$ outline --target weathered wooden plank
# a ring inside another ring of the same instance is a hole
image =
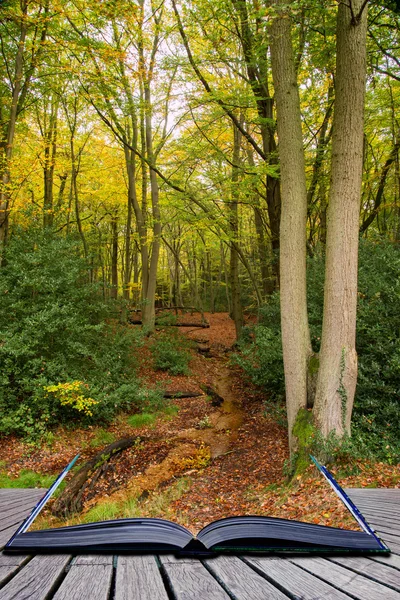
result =
[[[66,576],[61,585],[53,597],[53,600],[80,600],[84,599],[107,600],[110,590],[111,585],[113,568],[112,563],[112,556],[87,556],[85,557],[78,557],[72,564]]]
[[[384,507],[378,505],[374,503],[369,504],[365,504],[362,502],[358,502],[357,505],[358,508],[363,514],[365,516],[369,514],[373,515],[380,516],[386,515],[392,517],[398,521],[400,518],[400,511],[393,505],[395,504],[390,504]]]
[[[380,555],[370,556],[371,560],[376,561],[389,566],[400,571],[400,556],[395,554],[391,554],[387,556]],[[400,577],[400,572],[399,575]]]
[[[396,591],[365,577],[332,562],[322,558],[309,558],[302,557],[298,558],[290,559],[294,564],[300,567],[309,573],[324,580],[350,595],[358,600],[396,600],[400,600],[400,594]]]
[[[18,566],[22,564],[30,558],[28,555],[9,555],[2,553],[0,553],[0,565],[1,567],[6,566]]]
[[[2,511],[0,518],[0,529],[6,528],[10,524],[14,523],[16,518],[21,520],[21,521],[29,515],[32,509],[31,506],[22,505],[21,507],[16,507],[4,513]]]
[[[9,556],[0,554],[0,586],[3,586],[21,567],[25,563],[29,560],[30,556]]]
[[[390,498],[396,497],[400,497],[400,488],[345,488],[346,493],[350,496],[357,495],[366,497],[370,497],[377,496],[384,497],[386,496]]]
[[[42,494],[32,493],[28,493],[30,494],[16,495],[11,494],[5,497],[0,497],[0,504],[2,511],[8,508],[10,505],[13,506],[19,505],[25,503],[31,503],[32,507],[44,496]]]
[[[113,555],[82,555],[74,558],[71,563],[71,567],[74,566],[90,565],[94,565],[113,566]]]
[[[159,560],[161,564],[177,563],[181,564],[185,563],[190,564],[197,564],[199,563],[199,559],[182,556],[183,557],[178,557],[172,554],[164,554],[159,556]]]
[[[360,557],[331,557],[331,561],[376,581],[390,586],[400,592],[400,573],[389,566],[372,561],[368,558]]]
[[[9,583],[7,583],[0,593],[0,600],[45,600],[63,576],[65,572],[65,568],[71,558],[66,555],[42,555],[34,557]]]
[[[237,557],[231,556],[220,556],[220,557],[205,561],[208,568],[217,580],[225,584],[226,588],[234,595],[237,600],[260,600],[260,598],[268,598],[268,600],[287,600],[287,596],[284,594],[272,584],[252,569],[249,565],[245,563]]]
[[[398,506],[399,498],[395,498],[390,502],[382,502],[377,499],[369,498],[371,499],[365,499],[361,498],[357,499],[356,503],[358,507],[363,507],[366,509],[370,508],[371,509],[379,508],[379,510],[386,511],[390,511],[399,514],[399,508]]]
[[[283,558],[255,557],[244,557],[245,561],[266,577],[270,582],[279,587],[287,593],[289,597],[298,600],[315,600],[319,599],[330,600],[349,600],[348,596],[330,585],[324,581],[320,580],[298,566]]]
[[[165,588],[159,567],[158,567],[155,556],[119,556],[117,562],[115,596],[115,600],[168,600],[168,594]]]
[[[41,497],[45,494],[47,490],[43,488],[0,488],[0,502],[3,498],[12,497],[20,497],[30,495],[37,495]]]
[[[196,564],[180,563],[168,563],[163,565],[163,569],[169,582],[176,600],[198,600],[202,599],[223,600],[229,600],[229,596],[201,563],[197,560]]]
[[[390,547],[390,543],[395,543],[400,545],[400,539],[397,535],[393,535],[392,533],[383,532],[380,527],[376,527],[376,531],[380,538],[381,537]]]
[[[374,517],[373,519],[371,518],[368,519],[368,523],[375,528],[379,528],[383,531],[386,531],[400,537],[400,524],[394,523],[393,521],[389,522],[383,518]]]

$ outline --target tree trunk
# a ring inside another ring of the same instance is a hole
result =
[[[153,222],[153,238],[151,246],[151,254],[149,270],[147,287],[144,298],[143,315],[143,324],[148,331],[154,330],[155,320],[155,303],[157,272],[158,263],[160,248],[161,226],[161,218],[159,204],[159,190],[156,172],[150,166],[150,184]],[[146,81],[144,85],[144,92],[146,109],[145,122],[146,151],[148,160],[152,166],[154,163],[154,159],[152,137],[151,110],[151,105],[150,82]]]
[[[45,146],[44,153],[44,164],[43,168],[44,182],[43,220],[43,228],[52,227],[54,219],[53,193],[55,160],[57,151],[57,134],[58,100],[53,98],[51,102],[50,111],[49,122],[47,127],[47,114],[44,115],[44,121],[43,134]]]
[[[308,323],[306,291],[306,237],[307,195],[299,97],[291,37],[291,24],[285,9],[287,5],[283,0],[277,0],[274,5],[277,12],[271,27],[271,62],[276,95],[277,117],[281,179],[282,206],[280,230],[280,271],[282,340],[284,364],[289,440],[291,454],[296,450],[297,443],[292,431],[298,411],[307,406],[307,370],[311,347]]]
[[[314,416],[319,428],[325,437],[332,431],[340,437],[349,432],[357,377],[357,356],[355,346],[359,221],[363,158],[363,125],[366,67],[366,44],[367,10],[362,0],[350,0],[349,4],[339,3],[337,22],[337,58],[335,104],[333,128],[331,180],[327,218],[327,230],[324,308],[320,362],[314,408]]]
[[[112,239],[111,262],[111,297],[115,299],[118,297],[118,217],[116,213],[111,222]]]
[[[238,205],[239,195],[238,185],[239,181],[239,164],[240,160],[241,134],[235,125],[233,125],[234,142],[232,162],[231,185],[231,201],[229,209],[229,223],[233,239],[238,245],[239,225]],[[240,338],[244,322],[241,300],[239,273],[239,257],[235,246],[230,244],[230,279],[232,310],[232,317],[235,323],[236,339]]]
[[[13,146],[18,113],[18,107],[22,84],[24,58],[23,58],[28,25],[27,13],[28,9],[28,2],[24,0],[21,4],[22,13],[21,16],[21,24],[20,37],[15,62],[15,71],[12,94],[10,111],[8,121],[5,127],[5,133],[1,140],[0,189],[0,250],[6,246],[8,238],[9,221],[10,183],[10,164],[12,156]]]

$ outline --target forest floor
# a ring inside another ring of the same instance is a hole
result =
[[[75,454],[81,453],[80,464],[89,459],[110,442],[120,438],[138,436],[138,443],[111,459],[104,474],[85,490],[83,513],[64,522],[51,516],[51,507],[45,513],[40,525],[52,526],[106,518],[145,516],[168,518],[184,525],[196,532],[210,521],[228,516],[244,514],[258,514],[303,520],[327,525],[354,527],[353,519],[313,466],[290,483],[284,476],[284,465],[288,458],[287,436],[283,408],[269,402],[265,392],[253,386],[230,360],[232,346],[235,341],[234,325],[227,313],[205,314],[210,328],[180,328],[179,334],[211,347],[207,357],[191,348],[190,374],[174,376],[152,369],[151,353],[145,347],[141,352],[140,377],[150,385],[158,384],[168,391],[184,390],[202,393],[200,397],[169,400],[167,410],[161,410],[152,424],[135,427],[129,423],[129,415],[119,415],[108,427],[57,431],[51,443],[40,446],[29,445],[14,437],[4,438],[0,448],[0,471],[12,478],[18,478],[24,470],[56,475]],[[400,487],[400,466],[358,460],[337,465],[332,470],[343,487]],[[204,385],[212,388],[225,400],[220,404],[203,392]]]

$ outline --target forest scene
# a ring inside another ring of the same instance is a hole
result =
[[[400,487],[400,3],[392,0],[295,0],[178,0],[0,0],[0,487],[47,487],[77,453],[81,458],[38,522],[39,527],[139,516],[167,518],[196,530],[214,519],[243,514],[276,516],[351,528],[351,517],[318,476],[309,454],[328,466],[343,487]]]

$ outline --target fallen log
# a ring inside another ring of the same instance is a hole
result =
[[[205,395],[201,392],[183,391],[179,390],[178,391],[172,392],[164,392],[163,397],[167,399],[173,399],[186,398],[199,397]]]
[[[156,319],[155,324],[157,325],[164,326],[185,327],[207,328],[211,327],[210,326],[208,322],[198,322],[164,323],[158,323]],[[129,318],[128,320],[130,324],[137,325],[142,325],[142,321],[141,319],[137,319]]]
[[[95,456],[84,464],[74,476],[53,505],[52,512],[56,517],[66,517],[74,513],[81,511],[83,506],[82,498],[86,489],[92,489],[99,477],[105,473],[109,466],[109,462],[112,457],[132,446],[141,442],[143,438],[136,436],[118,440],[114,442],[95,454]]]

